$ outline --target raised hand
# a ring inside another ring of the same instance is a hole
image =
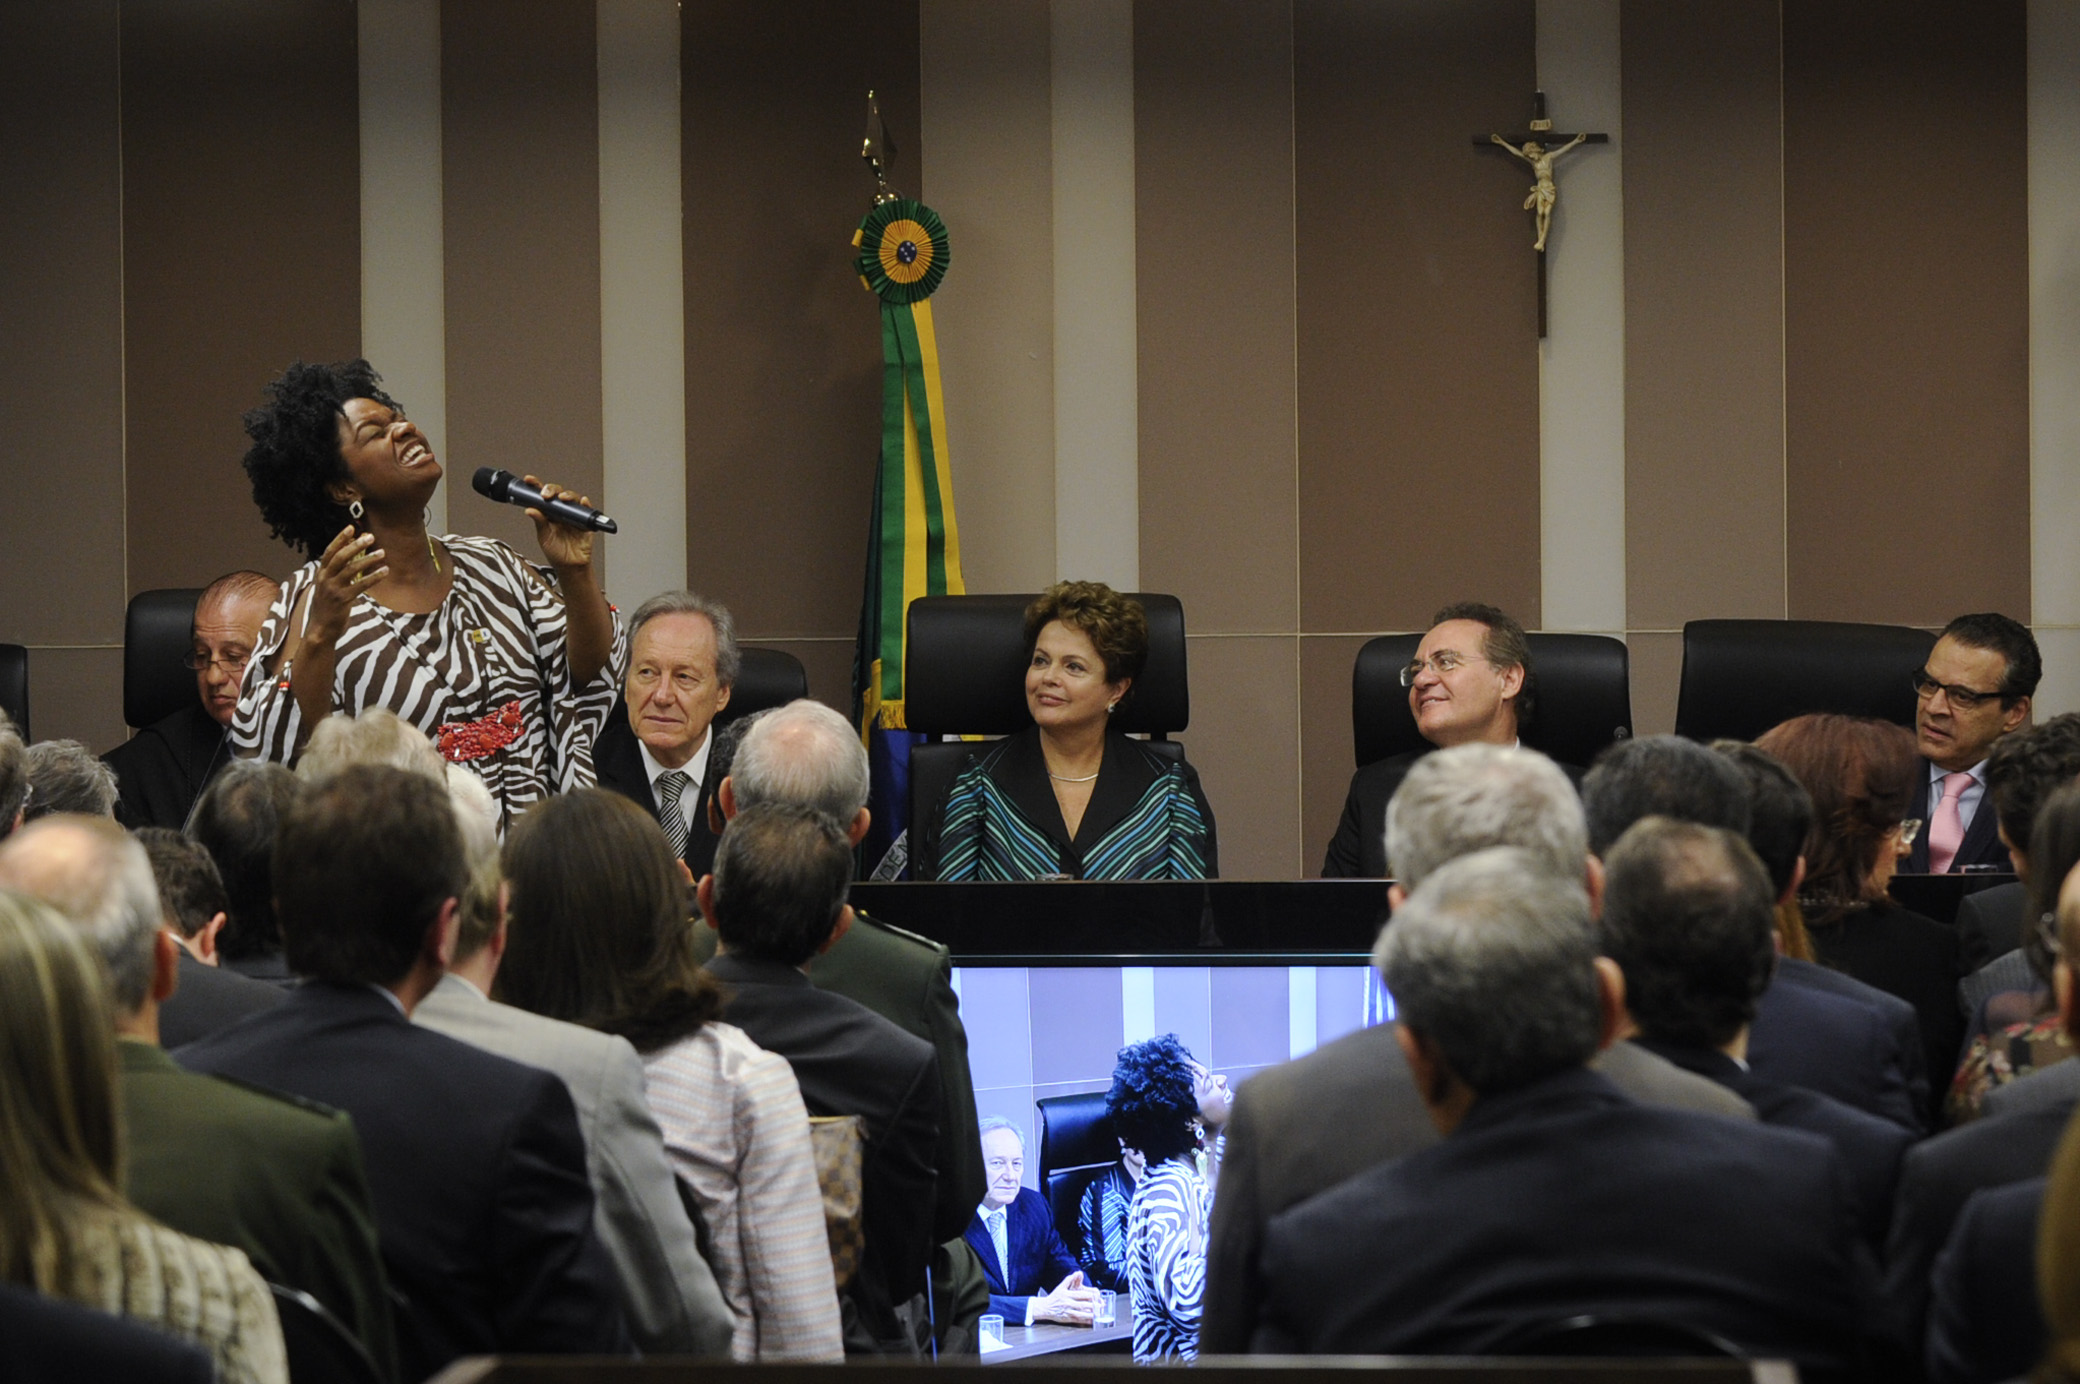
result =
[[[524,511],[535,523],[542,552],[553,568],[564,569],[588,567],[591,563],[594,537],[593,531],[563,524],[549,518],[538,508],[530,507]],[[591,508],[591,500],[568,488],[545,482],[531,474],[523,478],[530,484],[539,488],[545,500],[567,498]]]
[[[376,587],[390,575],[390,569],[383,562],[384,550],[374,547],[375,539],[372,534],[359,534],[351,524],[334,537],[320,558],[317,580],[313,587],[303,636],[306,641],[326,645],[335,644],[344,632],[355,597]]]

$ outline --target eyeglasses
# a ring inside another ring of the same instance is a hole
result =
[[[231,675],[239,675],[252,656],[250,652],[232,657],[214,657],[202,652],[192,651],[182,659],[182,665],[191,671],[199,672],[213,666]]]
[[[1930,676],[1925,670],[1918,670],[1911,675],[1911,682],[1918,698],[1925,700],[1931,698],[1940,689],[1951,704],[1956,709],[1969,711],[1989,701],[2003,699],[2000,691],[1980,691],[1959,685],[1942,683]]]
[[[1399,670],[1399,684],[1404,688],[1412,688],[1416,680],[1427,668],[1442,677],[1470,662],[1469,658],[1450,650],[1441,650],[1427,659],[1417,658]]]
[[[1911,849],[1924,824],[1924,819],[1903,819],[1896,828],[1898,835],[1898,848],[1903,852]]]

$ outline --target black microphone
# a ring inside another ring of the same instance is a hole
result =
[[[481,466],[475,472],[472,484],[478,493],[499,502],[540,509],[548,518],[573,527],[618,534],[617,522],[600,512],[573,500],[562,498],[545,500],[540,489],[507,471]]]

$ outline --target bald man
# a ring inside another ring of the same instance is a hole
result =
[[[182,828],[204,786],[231,757],[225,734],[236,712],[239,690],[246,664],[279,586],[273,579],[254,571],[237,571],[216,579],[199,597],[192,623],[188,665],[196,674],[197,701],[143,730],[102,757],[118,778],[117,818],[126,826]]]

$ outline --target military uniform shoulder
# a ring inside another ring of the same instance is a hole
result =
[[[877,932],[928,952],[936,957],[946,954],[948,949],[945,945],[913,932],[890,924],[862,912],[855,915],[855,926],[863,924]]]
[[[255,1098],[280,1113],[290,1115],[306,1114],[328,1122],[348,1120],[345,1112],[315,1100],[249,1082],[234,1076],[214,1072],[193,1074],[200,1078],[234,1088],[242,1098]]]

